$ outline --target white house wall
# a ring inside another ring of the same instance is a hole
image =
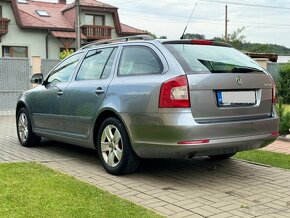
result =
[[[6,2],[1,2],[2,8],[2,17],[5,18],[10,19],[8,26],[8,32],[1,37],[0,47],[1,45],[0,53],[0,57],[2,57],[2,46],[28,46],[28,57],[35,56],[41,56],[41,58],[46,58],[46,42],[47,30],[43,30],[23,29],[18,27],[16,23],[12,9],[10,3]],[[48,43],[49,53],[48,59],[59,59],[59,52],[61,47],[64,47],[59,40],[50,35]]]

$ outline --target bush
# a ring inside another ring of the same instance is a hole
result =
[[[61,60],[67,57],[73,53],[74,53],[74,50],[72,49],[70,50],[65,50],[61,52],[60,52],[59,56]]]
[[[290,104],[290,63],[288,63],[286,64],[280,68],[279,73],[280,77],[278,81],[277,88],[279,98],[280,97],[282,97],[284,105],[285,104]]]
[[[276,106],[276,110],[278,115],[280,119],[279,128],[279,133],[283,135],[284,134],[289,134],[290,124],[290,112],[286,111],[285,112],[285,108],[282,103],[283,102],[282,98],[279,98],[279,102]]]

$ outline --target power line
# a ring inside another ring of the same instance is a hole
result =
[[[129,14],[121,14],[122,16],[127,17],[132,17],[135,19],[139,20],[143,20],[147,21],[149,20],[164,23],[178,23],[183,24],[187,22],[185,21],[180,21],[164,20],[151,18]],[[286,26],[287,25],[278,27],[280,26],[279,25],[263,23],[263,25],[247,25],[244,27],[249,28],[249,27],[256,28],[262,28],[279,29],[290,29],[290,25]],[[217,26],[216,22],[223,22],[223,20],[219,20],[215,21],[212,21],[206,22],[207,23],[205,24]],[[240,27],[242,26],[237,24],[242,23],[244,22],[234,21],[233,21],[231,22],[235,24],[232,24],[231,27]],[[201,20],[205,20],[207,19],[197,18]],[[205,22],[203,22],[201,23],[205,23]],[[199,23],[198,23],[196,24],[201,24]]]
[[[281,7],[277,6],[263,5],[247,3],[240,3],[227,1],[213,0],[199,0],[199,2],[209,2],[213,3],[212,2],[221,4],[236,5],[244,6],[257,7],[264,8],[277,9],[290,10],[290,8],[288,7]]]
[[[144,18],[140,20],[150,20],[162,22],[171,23],[186,23],[186,21],[179,20],[173,19],[175,20],[166,19],[162,19],[145,16],[144,16],[137,14],[120,13],[120,15],[124,16],[131,17],[138,19],[139,18]],[[243,21],[231,20],[231,23],[250,24],[254,24],[271,26],[278,27],[290,27],[290,25],[289,24],[273,23],[261,22]],[[222,18],[216,19],[211,18],[207,18],[197,17],[193,16],[193,19],[196,20],[207,21],[212,23],[215,22],[222,22],[223,20]],[[183,16],[175,16],[174,14],[174,17],[182,17],[186,18]],[[250,25],[245,25],[248,26]],[[172,16],[173,18],[173,15]]]

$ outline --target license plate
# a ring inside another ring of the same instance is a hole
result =
[[[252,105],[256,104],[256,92],[254,91],[217,91],[217,95],[218,105],[221,106],[245,106]]]

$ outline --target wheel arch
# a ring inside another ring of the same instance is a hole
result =
[[[18,111],[22,108],[26,108],[28,111],[29,113],[29,110],[27,106],[23,101],[19,101],[17,104],[16,109],[16,113],[15,113],[17,117],[17,115]]]
[[[96,120],[94,124],[93,131],[93,140],[95,148],[97,149],[97,145],[98,129],[99,131],[98,127],[100,127],[101,123],[106,119],[110,117],[113,117],[119,120],[123,125],[124,126],[129,138],[131,145],[132,145],[131,135],[129,130],[126,124],[122,118],[115,110],[107,108],[107,109],[102,110],[97,116]],[[133,145],[132,148],[134,151]]]

